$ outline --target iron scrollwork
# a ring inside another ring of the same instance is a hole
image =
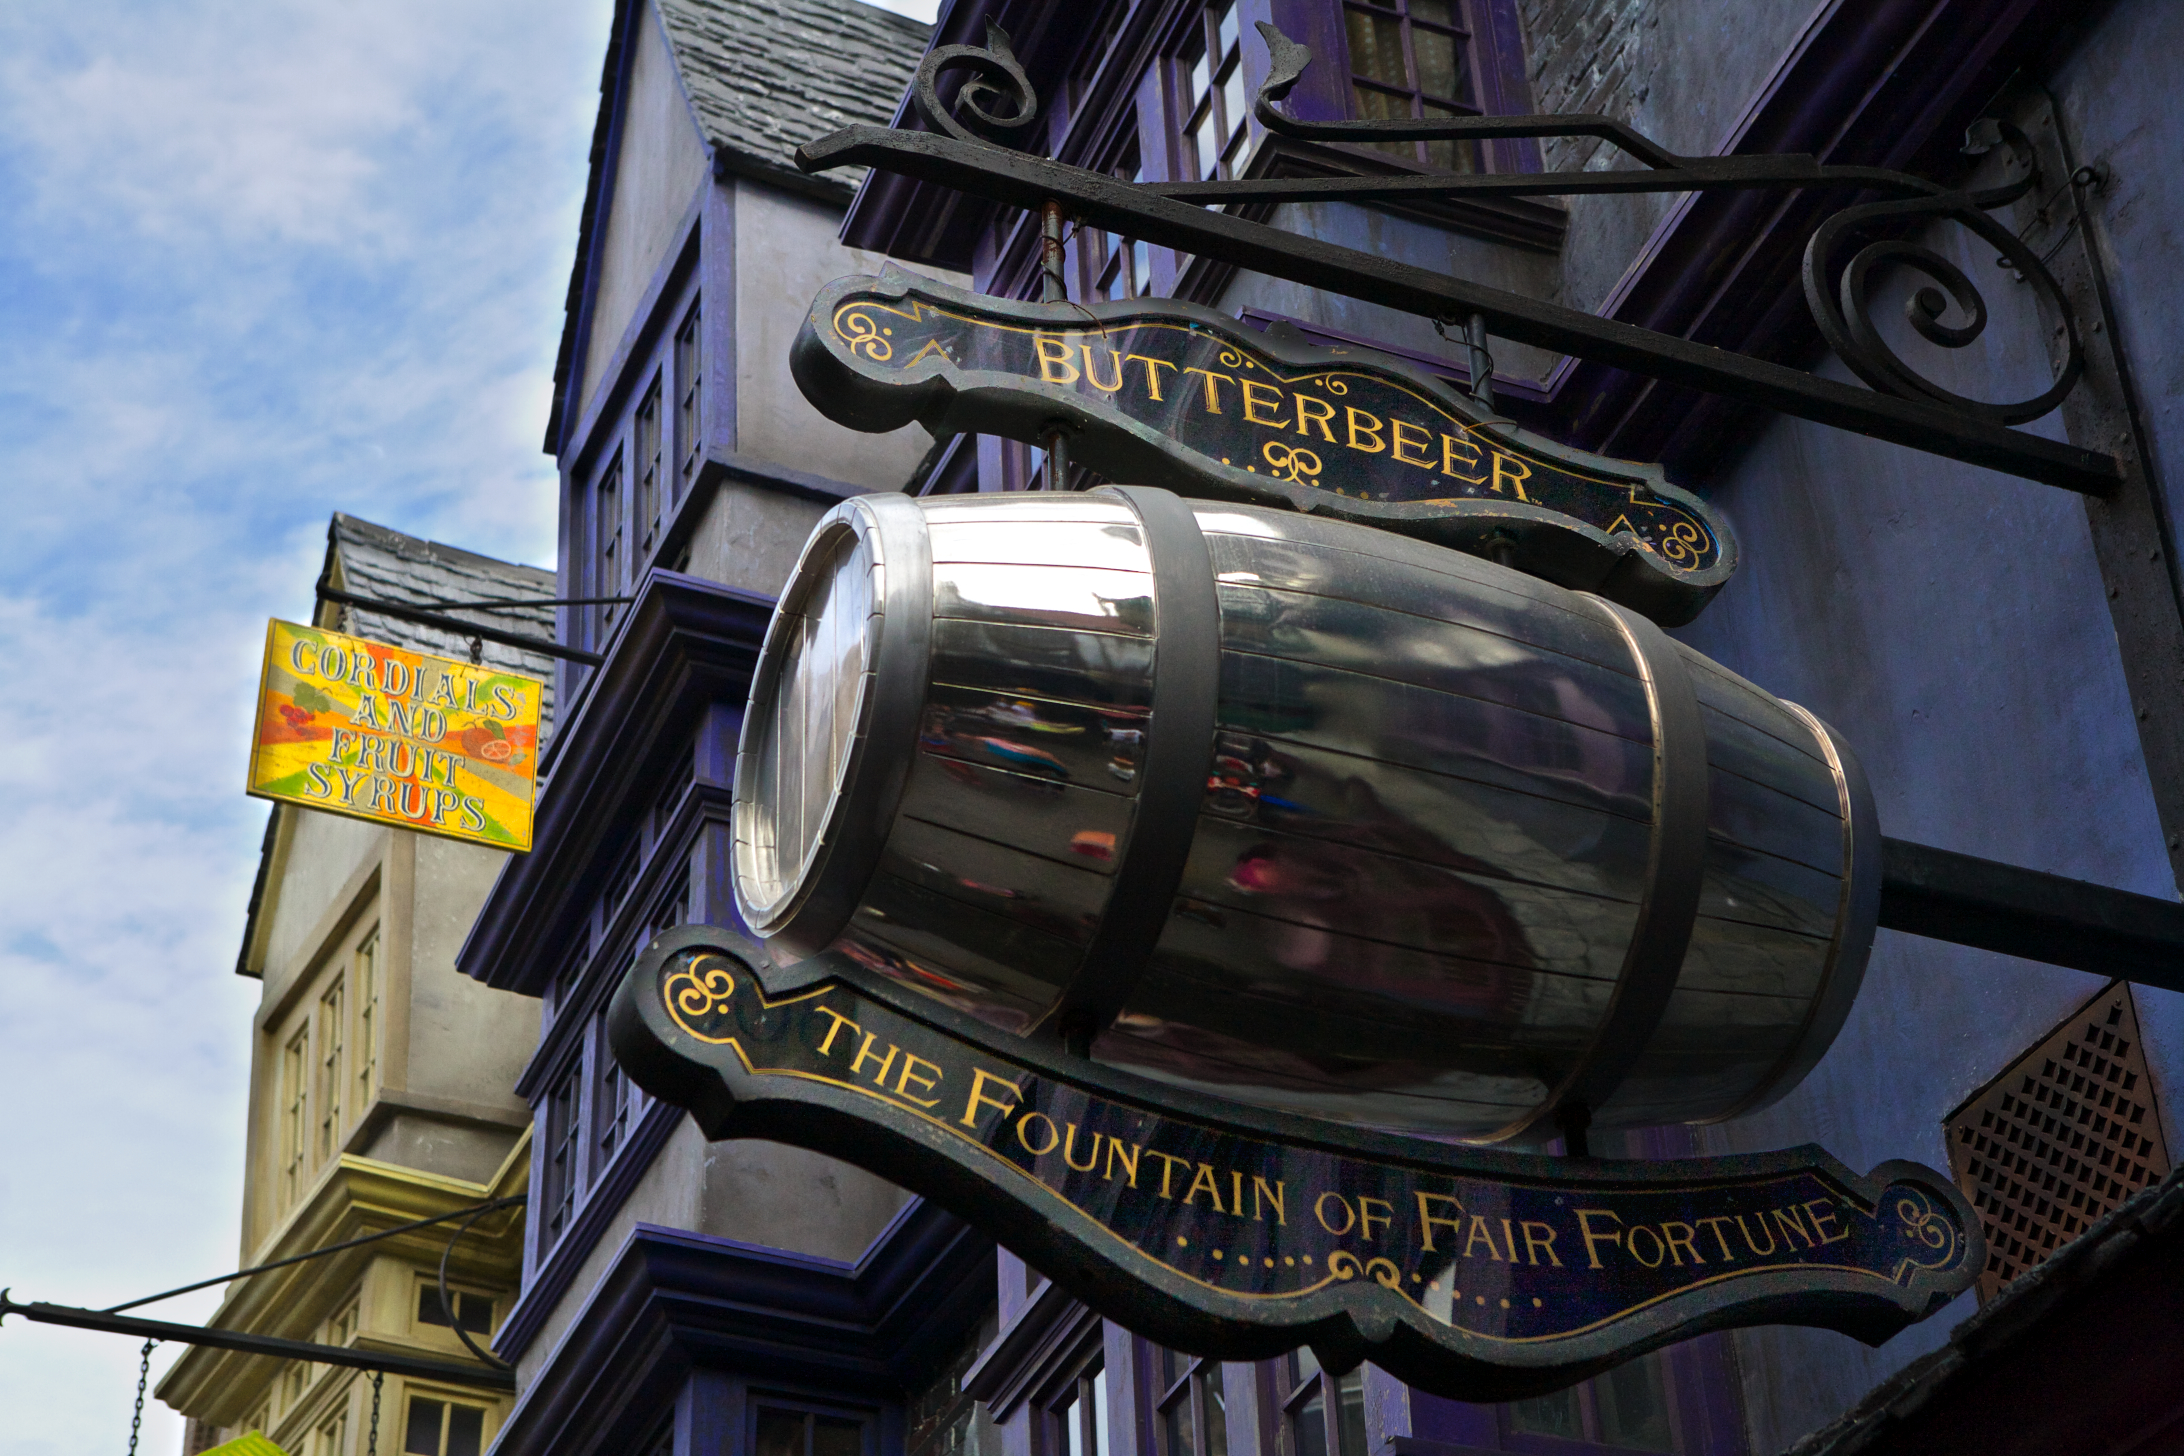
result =
[[[1006,31],[988,21],[986,47],[955,45],[935,48],[922,61],[913,80],[912,93],[918,114],[930,126],[961,141],[974,142],[982,140],[964,125],[939,95],[938,84],[942,71],[966,65],[974,74],[958,88],[954,104],[987,130],[1010,131],[1029,125],[1038,115],[1038,97],[1011,48]],[[985,106],[985,99],[1006,97],[1014,110],[999,114]],[[1006,92],[988,77],[1007,83]]]

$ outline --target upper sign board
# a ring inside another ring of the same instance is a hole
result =
[[[975,295],[891,269],[885,276],[840,278],[820,292],[792,350],[792,369],[807,399],[839,424],[879,432],[917,421],[937,435],[977,432],[1039,442],[1058,428],[1068,431],[1073,459],[1119,482],[1320,512],[1484,555],[1559,584],[1608,596],[1671,626],[1690,620],[1735,570],[1736,544],[1724,522],[1694,495],[1667,484],[1660,467],[1584,454],[1519,429],[1431,376],[1375,352],[1319,349],[1286,332],[1261,335],[1212,310],[1168,301],[1031,304]]]
[[[275,620],[270,622],[246,789],[261,797],[516,851],[531,847],[539,721],[545,684],[527,676],[399,648],[342,633]]]

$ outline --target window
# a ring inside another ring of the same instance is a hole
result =
[[[1508,1424],[1513,1432],[1595,1442],[1632,1450],[1667,1453],[1675,1450],[1662,1358],[1656,1353],[1620,1366],[1579,1386],[1506,1406]]]
[[[623,536],[622,487],[622,458],[618,447],[600,474],[594,500],[596,554],[591,595],[605,597],[621,595],[626,561]],[[597,642],[604,642],[616,620],[617,604],[605,603],[599,606]]]
[[[492,1331],[494,1301],[490,1296],[474,1291],[450,1288],[448,1294],[455,1307],[453,1325],[470,1334],[490,1335]],[[419,1280],[416,1319],[417,1325],[450,1328],[452,1323],[442,1305],[441,1293],[437,1279],[428,1278]]]
[[[1110,1456],[1107,1385],[1104,1364],[1096,1364],[1069,1380],[1057,1397],[1049,1403],[1044,1413],[1044,1443],[1040,1456]]]
[[[348,1417],[345,1409],[319,1428],[315,1456],[346,1456]]]
[[[949,1363],[925,1388],[913,1394],[907,1405],[905,1456],[998,1456],[998,1437],[986,1408],[962,1388],[961,1381],[995,1334],[995,1312],[992,1307]]]
[[[594,1097],[596,1153],[592,1167],[605,1169],[626,1141],[635,1113],[637,1099],[643,1095],[630,1081],[607,1045],[604,1014],[596,1024],[598,1077]]]
[[[662,447],[662,379],[656,373],[635,416],[635,468],[638,476],[635,504],[638,547],[632,556],[630,569],[633,573],[648,561],[659,536],[662,518],[662,496],[665,483]]]
[[[290,1410],[302,1397],[309,1383],[312,1367],[311,1362],[288,1362],[283,1371],[280,1398],[282,1410]]]
[[[1101,300],[1117,300],[1150,296],[1152,288],[1150,249],[1144,242],[1118,238],[1088,228],[1080,233],[1086,253],[1094,297]],[[1146,180],[1134,148],[1122,163],[1110,170],[1113,175],[1136,184]]]
[[[317,1019],[318,1052],[317,1057],[317,1139],[316,1160],[322,1162],[338,1151],[343,1128],[342,1109],[346,1078],[342,1060],[346,1014],[345,980],[338,975],[320,998]]]
[[[355,953],[353,974],[357,1007],[356,1072],[354,1080],[357,1097],[355,1106],[358,1113],[365,1111],[378,1088],[377,1046],[380,988],[378,972],[379,934],[376,926],[364,936]]]
[[[1278,1393],[1283,1414],[1284,1456],[1365,1456],[1366,1436],[1363,1394],[1363,1366],[1338,1377],[1328,1377],[1310,1349],[1301,1349],[1284,1358],[1279,1367]]]
[[[1190,67],[1186,84],[1185,166],[1189,178],[1233,177],[1240,162],[1248,112],[1241,53],[1241,23],[1234,0],[1208,7],[1199,18],[1199,34],[1192,38],[1185,56]]]
[[[1161,1456],[1228,1456],[1227,1427],[1221,1365],[1165,1349],[1159,1352],[1157,1406]]]
[[[865,1422],[854,1418],[760,1405],[756,1412],[755,1456],[864,1456]]]
[[[263,1434],[272,1423],[272,1405],[270,1400],[260,1405],[244,1425],[245,1432],[254,1431]]]
[[[701,410],[702,369],[700,339],[701,310],[698,301],[693,303],[674,341],[674,363],[677,398],[678,501],[687,495],[695,482],[702,457]]]
[[[282,1201],[285,1206],[299,1197],[305,1182],[309,1119],[309,1054],[308,1027],[298,1029],[284,1047],[281,1066],[281,1100],[279,1156]]]
[[[1470,71],[1470,35],[1463,25],[1459,0],[1350,0],[1344,10],[1353,89],[1361,117],[1388,120],[1449,118],[1479,114]],[[1474,145],[1447,140],[1433,143],[1393,142],[1376,144],[1384,151],[1448,171],[1478,171]]]
[[[325,1343],[337,1346],[347,1346],[354,1340],[359,1328],[359,1304],[353,1300],[328,1321],[321,1337]]]
[[[579,1132],[579,1066],[568,1070],[549,1094],[543,1109],[547,1155],[541,1187],[541,1203],[546,1212],[545,1229],[547,1246],[560,1235],[573,1211],[578,1185]]]
[[[402,1449],[406,1456],[480,1456],[483,1447],[484,1409],[452,1401],[413,1395],[409,1402]]]

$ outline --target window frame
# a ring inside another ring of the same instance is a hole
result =
[[[404,1456],[413,1456],[409,1438],[416,1402],[429,1401],[442,1406],[437,1448],[430,1456],[447,1456],[454,1411],[460,1409],[479,1412],[479,1456],[490,1449],[497,1434],[494,1420],[498,1407],[492,1402],[480,1402],[468,1392],[451,1392],[437,1387],[412,1385],[405,1388],[399,1406],[402,1418],[394,1424],[394,1437],[400,1444],[393,1448]]]
[[[1411,120],[1427,119],[1429,108],[1444,114],[1476,116],[1486,114],[1484,97],[1496,90],[1483,70],[1479,53],[1484,38],[1469,0],[1440,0],[1456,18],[1452,23],[1414,17],[1410,10],[1420,0],[1343,0],[1339,7],[1344,83],[1352,117],[1368,120],[1363,98],[1367,90],[1401,102]],[[1353,14],[1395,22],[1406,83],[1402,87],[1360,70],[1349,19]],[[1477,144],[1413,142],[1369,143],[1370,149],[1429,170],[1473,173],[1488,170],[1483,164],[1486,154]],[[1466,95],[1455,96],[1426,91],[1414,36],[1421,25],[1428,33],[1448,37],[1455,57],[1455,72]]]
[[[1228,1422],[1224,1367],[1220,1362],[1161,1347],[1153,1347],[1151,1403],[1158,1456],[1229,1456]],[[1191,1437],[1187,1449],[1177,1450],[1174,1413],[1185,1406],[1189,1412]],[[1213,1442],[1213,1424],[1208,1415],[1219,1403],[1221,1436],[1218,1447]]]
[[[1339,1376],[1329,1376],[1309,1349],[1298,1349],[1278,1358],[1274,1363],[1274,1400],[1278,1425],[1277,1445],[1283,1456],[1313,1456],[1298,1439],[1297,1431],[1305,1421],[1315,1419],[1321,1423],[1319,1456],[1366,1456],[1365,1365],[1361,1365]],[[1357,1395],[1358,1427],[1354,1439],[1343,1419],[1344,1397],[1354,1387]],[[1315,1398],[1321,1406],[1317,1418],[1306,1415]]]
[[[859,1426],[859,1456],[877,1456],[878,1434],[878,1412],[869,1409],[838,1404],[786,1393],[773,1388],[748,1390],[745,1399],[746,1414],[745,1451],[758,1456],[760,1421],[769,1412],[803,1416],[803,1445],[800,1456],[815,1456],[815,1440],[818,1421],[823,1420],[850,1422]]]
[[[1175,54],[1176,116],[1174,135],[1179,157],[1189,158],[1188,180],[1232,179],[1243,174],[1249,155],[1251,93],[1247,90],[1242,47],[1244,0],[1207,0],[1192,18],[1190,31]],[[1199,134],[1210,122],[1219,148],[1210,168],[1201,154]],[[1201,91],[1198,75],[1202,66],[1206,77]],[[1233,31],[1224,30],[1224,22],[1233,22]]]
[[[1066,1375],[1051,1384],[1035,1406],[1034,1456],[1109,1456],[1112,1446],[1108,1405],[1108,1384],[1103,1353],[1095,1353]]]

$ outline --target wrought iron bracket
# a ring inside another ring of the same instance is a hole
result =
[[[1284,135],[1339,143],[1586,135],[1610,141],[1644,165],[1637,169],[1483,177],[1468,174],[1135,184],[982,140],[948,113],[937,82],[943,69],[970,64],[980,75],[960,88],[956,104],[988,128],[1016,128],[1036,113],[1037,97],[996,29],[986,50],[952,45],[927,55],[912,89],[919,111],[940,134],[864,126],[847,127],[798,148],[797,165],[808,172],[855,165],[889,171],[1035,212],[1054,202],[1086,225],[1442,322],[1480,318],[1492,334],[2031,480],[2097,496],[2114,490],[2124,471],[2114,456],[2006,428],[2052,410],[2073,387],[2082,368],[2076,325],[2040,258],[1985,214],[2018,199],[2034,184],[2029,147],[2015,129],[1993,122],[1973,128],[1969,151],[2007,145],[2025,167],[2020,179],[1980,191],[1962,191],[1887,169],[1823,166],[1810,156],[1681,157],[1607,116],[1466,117],[1432,121],[1302,123],[1277,108],[1310,60],[1310,51],[1262,23],[1273,66],[1254,106],[1261,124]],[[1816,232],[1806,254],[1805,289],[1822,332],[1872,389],[1860,389],[1799,370],[1299,235],[1217,209],[1225,205],[1290,200],[1648,192],[1815,185],[1892,195],[1840,211]],[[2062,311],[2068,347],[2052,387],[2028,400],[1994,404],[1964,398],[1917,374],[1888,348],[1870,320],[1865,289],[1881,265],[1904,265],[1929,277],[1905,305],[1911,328],[1937,347],[1965,348],[1985,329],[1986,307],[1968,277],[1930,251],[1886,236],[1837,265],[1839,248],[1863,232],[1895,232],[1922,220],[1948,220],[1971,228]],[[987,77],[1006,79],[1015,111],[995,117],[979,100],[1000,93]]]

